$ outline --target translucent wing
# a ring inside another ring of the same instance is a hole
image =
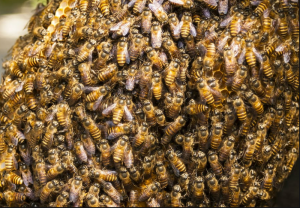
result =
[[[283,55],[283,59],[285,63],[288,63],[290,60],[291,51],[289,50],[285,51],[284,51]]]
[[[98,90],[100,88],[98,87],[85,86],[84,89],[85,92],[88,93],[92,91]]]
[[[182,21],[175,27],[174,31],[174,35],[178,35],[180,32],[181,28],[183,24],[183,21]]]
[[[110,114],[112,111],[117,105],[115,102],[114,104],[113,104],[109,106],[105,109],[102,111],[102,115],[106,116]]]
[[[233,17],[234,16],[229,16],[223,20],[220,24],[220,27],[225,27],[232,21]]]
[[[138,0],[132,0],[128,3],[128,7],[132,7],[136,2]]]
[[[51,46],[47,47],[45,51],[45,56],[48,57],[51,55],[57,43],[55,41]]]
[[[130,27],[130,22],[128,22],[124,24],[120,27],[122,31],[123,36],[126,36],[128,34]]]
[[[95,111],[99,106],[104,96],[102,94],[95,102],[93,106],[93,110]]]
[[[162,51],[161,51],[159,55],[160,58],[165,64],[168,60],[167,55]]]
[[[134,161],[133,152],[132,154],[132,149],[130,148],[128,149],[127,147],[127,150],[124,155],[124,163],[126,167],[127,168],[131,168],[133,165]]]
[[[21,82],[19,86],[15,89],[15,92],[18,92],[22,90],[23,88],[23,86],[25,82]]]
[[[191,35],[195,37],[197,34],[195,27],[191,22],[190,25],[190,31]]]
[[[246,50],[244,47],[238,59],[238,63],[241,64],[243,63],[245,59]]]
[[[51,121],[51,119],[52,121],[54,116],[57,112],[57,108],[54,108],[50,114],[48,114],[45,120],[47,122]]]
[[[171,165],[171,166],[173,170],[175,175],[178,177],[180,176],[180,172],[175,166],[172,162]]]
[[[215,6],[217,6],[217,2],[219,1],[215,0],[202,0],[205,2],[210,5]]]
[[[133,120],[133,117],[127,106],[124,107],[124,111],[126,118],[126,120],[131,121]]]
[[[111,28],[109,29],[112,31],[116,31],[120,28],[123,23],[123,21],[122,21],[120,22],[119,22]]]
[[[170,2],[180,5],[184,5],[184,1],[180,0],[169,0]]]
[[[262,56],[253,46],[253,51],[256,57],[261,64],[262,61]]]

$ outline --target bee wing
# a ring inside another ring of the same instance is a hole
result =
[[[183,24],[183,21],[181,21],[175,28],[173,33],[175,34],[173,35],[177,35],[181,32],[180,31]]]
[[[197,48],[199,52],[201,57],[204,57],[207,51],[207,48],[201,43],[203,42],[199,42],[198,44],[197,42]]]
[[[94,111],[98,108],[104,96],[102,95],[94,102],[93,109]]]
[[[238,59],[238,63],[241,64],[243,63],[245,59],[246,50],[244,47]]]
[[[253,46],[253,49],[252,49],[256,57],[261,64],[263,60],[262,61],[262,56]]]
[[[288,63],[290,60],[291,51],[289,50],[284,50],[283,55],[283,59],[285,63]]]
[[[125,55],[126,59],[126,63],[129,64],[130,62],[130,57],[128,52],[127,47],[123,50],[123,52]]]
[[[23,88],[23,86],[25,82],[21,82],[19,86],[15,89],[15,92],[18,92],[22,90]]]
[[[132,121],[133,119],[133,117],[127,106],[124,106],[124,111],[126,118],[128,121]]]
[[[122,20],[121,22],[119,22],[111,28],[109,29],[112,31],[116,31],[122,26],[123,22]]]
[[[109,106],[105,109],[102,111],[102,115],[106,116],[110,114],[112,111],[117,105],[115,102],[114,104],[113,104]]]
[[[219,5],[217,4],[217,0],[202,0],[205,2],[210,5],[215,6]]]
[[[126,81],[126,85],[125,86],[127,90],[132,91],[134,88],[135,81],[135,77],[133,75],[132,77],[128,77]]]
[[[85,86],[84,89],[85,92],[87,93],[92,91],[97,90],[100,88],[98,87]]]
[[[220,27],[226,27],[228,25],[230,25],[228,24],[232,21],[233,17],[234,16],[229,16],[223,20],[220,24]]]
[[[132,148],[126,148],[126,150],[124,156],[124,163],[126,167],[127,168],[131,168],[133,166],[134,160],[133,154],[132,152]]]
[[[53,43],[53,44],[46,48],[45,52],[45,56],[48,57],[51,55],[56,45],[56,42]]]
[[[223,14],[227,14],[228,10],[228,0],[220,0],[219,3],[218,11],[220,15],[222,12]]]
[[[168,62],[168,59],[166,53],[165,54],[162,50],[159,55],[159,56],[163,63],[164,61],[164,63]]]
[[[180,172],[175,166],[173,163],[170,163],[175,175],[178,177],[180,176]]]
[[[268,8],[264,10],[263,13],[263,17],[265,18],[269,17],[270,11],[272,11]]]
[[[136,2],[138,0],[132,0],[128,3],[128,7],[132,7]]]
[[[57,113],[57,108],[54,108],[50,114],[48,114],[45,120],[46,122],[50,122],[48,121],[53,120],[54,115]]]
[[[121,28],[123,36],[126,36],[128,34],[130,27],[130,22],[128,22],[126,23],[122,25],[121,25],[120,29]]]
[[[191,21],[190,24],[190,31],[191,35],[195,37],[197,34],[195,27]]]
[[[180,5],[184,5],[184,1],[180,0],[169,0],[170,2]]]

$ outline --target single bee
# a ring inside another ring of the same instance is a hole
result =
[[[167,117],[174,118],[176,118],[179,114],[181,110],[181,105],[182,105],[184,100],[183,99],[183,94],[180,92],[178,92],[174,95],[177,96],[172,99],[172,103],[167,109],[166,113]]]
[[[104,205],[106,205],[108,207],[118,207],[118,204],[114,202],[110,196],[105,195],[101,195],[99,199],[101,200],[99,201],[102,201]]]
[[[166,127],[165,131],[165,135],[168,137],[173,137],[184,125],[185,127],[186,122],[186,118],[183,116],[179,116],[174,120],[175,121],[171,123]]]
[[[259,116],[260,115],[264,112],[264,110],[263,105],[258,97],[259,96],[257,96],[250,91],[245,93],[245,96],[247,100],[252,106]]]
[[[145,114],[147,123],[150,125],[154,125],[156,123],[156,119],[154,111],[155,110],[153,104],[152,105],[151,101],[147,100],[145,100],[143,106],[143,111]]]
[[[135,61],[142,53],[142,49],[144,48],[144,42],[143,35],[139,34],[138,34],[134,35],[134,36],[132,40],[129,48],[128,51],[130,58],[131,61]]]
[[[210,165],[214,172],[214,173],[217,177],[221,177],[221,176],[223,173],[223,168],[218,159],[218,157],[216,153],[217,152],[209,151],[208,154],[208,161]]]
[[[187,12],[184,12],[182,18],[180,22],[177,26],[174,31],[175,36],[176,35],[180,33],[182,38],[188,38],[186,37],[190,34],[195,37],[197,34],[195,27],[192,22],[192,18],[191,13]]]
[[[154,197],[160,188],[161,188],[159,183],[156,181],[153,182],[145,187],[141,192],[138,200],[141,202],[144,201],[148,200],[150,197]]]
[[[44,160],[41,158],[37,160],[36,163],[36,170],[39,181],[41,185],[46,185],[47,180],[46,167]]]
[[[57,129],[59,125],[60,124],[56,121],[51,122],[48,126],[47,125],[46,131],[42,140],[42,147],[47,148],[45,149],[49,149],[52,146],[53,142],[54,135],[57,133]]]
[[[58,196],[56,199],[56,202],[53,204],[57,207],[62,207],[68,204],[69,193],[64,191],[59,195]]]
[[[241,98],[237,98],[237,99],[233,101],[233,105],[237,115],[238,119],[243,122],[244,121],[246,120],[247,116],[245,105],[242,99]]]
[[[81,140],[83,143],[84,149],[85,149],[88,156],[96,155],[95,154],[96,148],[94,142],[89,134],[85,133],[84,132],[81,136]]]
[[[85,89],[90,91],[92,90],[92,92],[91,92],[86,96],[85,100],[88,102],[92,103],[92,110],[94,110],[95,111],[99,106],[102,101],[103,98],[110,92],[111,88],[110,86],[104,85],[105,86],[95,87],[85,87]]]
[[[161,54],[157,53],[159,52],[150,47],[146,47],[148,48],[145,48],[145,52],[147,53],[147,56],[150,60],[152,65],[153,64],[160,72],[165,64],[162,58],[163,58]]]
[[[219,201],[220,195],[220,186],[218,182],[218,181],[213,174],[209,173],[209,174],[205,176],[210,193],[211,197],[213,201]]]
[[[86,60],[87,58],[92,56],[92,53],[95,47],[94,47],[96,43],[96,40],[92,39],[91,39],[85,43],[79,51],[78,53],[77,60],[78,62],[82,62]]]
[[[119,174],[119,176],[123,184],[125,189],[127,190],[131,190],[133,187],[133,183],[130,177],[130,175],[126,168],[122,166],[119,171],[120,171]]]
[[[149,8],[152,12],[153,12],[155,16],[158,20],[159,21],[164,25],[165,24],[168,22],[168,16],[166,12],[160,3],[155,0],[154,1],[153,0],[151,4],[150,2],[148,6]]]
[[[42,204],[45,203],[51,193],[55,188],[56,185],[57,187],[58,182],[57,180],[53,180],[51,181],[50,181],[42,188],[40,196],[40,201]]]
[[[207,83],[204,79],[200,78],[197,82],[198,82],[197,85],[197,89],[200,95],[204,100],[205,98],[206,103],[210,105],[212,105],[214,102],[214,98]]]
[[[131,15],[127,17],[123,20],[112,27],[109,30],[114,32],[112,36],[112,38],[115,38],[119,36],[126,36],[128,33],[131,26],[132,26],[135,21],[135,16]],[[122,45],[124,44],[119,45],[118,43],[117,49],[118,47],[122,50],[126,50],[127,52],[127,37],[126,39],[125,37],[121,39],[119,43],[122,42],[126,44]],[[122,66],[121,64],[120,66]]]
[[[130,57],[128,51],[128,46],[127,39],[124,37],[120,39],[117,45],[117,61],[119,66],[124,66],[125,63],[129,64],[130,62]]]
[[[120,201],[123,200],[123,197],[110,182],[106,182],[102,180],[100,183],[103,188],[103,190],[116,204],[120,204]],[[101,201],[101,197],[100,195],[100,199]]]
[[[83,121],[83,125],[84,127],[90,134],[93,138],[94,140],[99,141],[101,140],[101,132],[100,130],[93,119],[90,117],[85,117]]]
[[[110,14],[110,5],[109,0],[101,0],[98,6],[98,7],[105,18],[106,17]]]
[[[114,139],[122,135],[127,134],[128,134],[134,130],[134,128],[133,123],[125,123],[123,124],[119,123],[118,125],[110,127],[108,130],[108,138],[109,140]]]
[[[165,70],[166,70],[165,78],[165,82],[167,86],[169,86],[175,82],[175,78],[176,78],[179,71],[179,67],[180,61],[179,59],[174,59],[167,67]]]
[[[222,141],[223,129],[222,131],[223,126],[222,123],[219,122],[217,123],[216,124],[212,126],[211,139],[211,145],[210,145],[213,150],[218,150],[220,145]]]
[[[230,152],[234,147],[235,138],[233,136],[229,136],[228,138],[224,140],[223,145],[219,150],[219,161],[223,162],[223,161],[227,160],[228,156],[229,158]]]
[[[254,156],[255,144],[255,140],[257,139],[255,139],[253,134],[248,134],[246,138],[246,144],[244,153],[243,157],[243,161],[248,164],[252,162],[253,154]]]
[[[172,149],[168,150],[167,149],[166,155],[168,159],[172,165],[174,169],[179,171],[181,173],[186,172],[186,167],[185,165],[180,158],[176,155]]]

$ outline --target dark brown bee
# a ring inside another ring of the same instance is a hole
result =
[[[219,150],[219,161],[223,162],[224,161],[229,157],[230,152],[234,147],[235,138],[233,136],[229,136],[228,138],[224,140],[223,145]]]
[[[156,181],[155,181],[144,188],[141,192],[138,200],[141,202],[141,201],[145,201],[149,199],[149,198],[154,196],[158,191],[160,188],[160,184]]]
[[[207,182],[208,187],[210,191],[210,195],[211,195],[213,201],[218,201],[220,197],[220,186],[217,179],[210,173],[209,174],[205,176],[205,178]]]
[[[152,73],[152,66],[150,62],[144,62],[141,71],[141,76],[139,80],[139,84],[140,90],[139,99],[143,101],[147,99],[150,88]]]

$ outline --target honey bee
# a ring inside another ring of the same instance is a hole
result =
[[[145,114],[147,123],[150,125],[154,125],[156,123],[156,119],[154,111],[155,110],[153,104],[152,105],[151,101],[147,100],[145,100],[143,106],[143,111]]]
[[[92,110],[94,110],[95,111],[99,106],[102,101],[103,98],[109,93],[111,89],[112,88],[107,85],[103,85],[105,86],[95,87],[85,87],[86,90],[92,90],[92,92],[91,92],[86,96],[85,100],[88,102],[93,102],[92,106]]]
[[[179,71],[179,67],[180,61],[179,59],[174,59],[165,70],[166,70],[165,78],[165,82],[167,86],[171,86],[174,83],[175,79],[176,78]]]
[[[206,103],[210,105],[212,105],[214,102],[214,98],[211,92],[210,91],[209,87],[206,81],[202,78],[200,78],[197,82],[197,89],[200,95],[204,100],[205,98]]]
[[[120,201],[123,200],[123,197],[110,182],[101,181],[101,184],[105,193],[117,204],[120,204]],[[100,199],[101,201],[101,197],[100,195]]]
[[[36,163],[36,170],[39,181],[41,185],[45,185],[47,181],[46,166],[44,160],[41,158],[37,160]]]
[[[100,130],[93,119],[90,117],[86,117],[83,121],[83,125],[84,127],[90,134],[93,138],[94,140],[99,141],[101,140],[101,132]]]
[[[235,138],[233,136],[229,136],[228,138],[224,140],[223,145],[219,150],[219,161],[223,162],[224,161],[229,157],[230,153],[230,152],[234,147]]]
[[[199,129],[198,133],[199,143],[199,148],[202,152],[203,151],[206,149],[206,146],[209,134],[208,129],[206,126],[200,126]]]
[[[177,92],[175,96],[177,96],[171,100],[173,101],[171,105],[171,106],[168,107],[166,113],[167,117],[174,118],[176,118],[180,112],[181,110],[181,105],[182,105],[184,100],[183,99],[183,94],[181,92]]]
[[[187,12],[184,12],[182,18],[180,22],[174,30],[174,35],[178,35],[180,33],[182,38],[187,38],[187,37],[189,34],[190,33],[194,38],[197,34],[196,29],[192,22],[192,18],[191,13]]]
[[[57,127],[58,129],[59,123],[57,121],[53,121],[52,123],[48,125],[46,131],[42,140],[42,145],[44,148],[49,149],[52,145],[54,136],[57,132]]]
[[[299,22],[297,16],[297,14],[293,13],[288,13],[290,14],[289,17],[290,17],[289,19],[291,30],[291,36],[292,40],[297,41],[299,38]]]
[[[141,25],[142,33],[145,34],[149,34],[151,31],[151,25],[152,17],[152,13],[149,8],[147,8],[147,7],[143,9],[141,17],[142,18],[141,21]],[[142,2],[144,1],[139,1]]]
[[[165,135],[169,137],[171,137],[175,135],[184,125],[185,127],[186,121],[186,120],[185,116],[179,116],[174,120],[175,121],[171,123],[166,127],[165,131]]]
[[[134,130],[134,128],[133,123],[123,123],[125,124],[119,123],[118,125],[110,127],[108,130],[108,139],[110,140],[118,137],[125,134],[128,134]]]
[[[154,0],[154,1],[151,2],[153,3],[149,3],[148,6],[149,8],[153,13],[158,20],[159,21],[164,25],[165,24],[168,22],[168,16],[166,12],[162,6],[158,1]]]
[[[14,93],[21,91],[23,88],[24,82],[22,82],[22,81],[18,79],[19,80],[15,80],[9,84],[10,85],[5,86],[5,89],[2,94],[2,98],[5,100],[6,100],[14,95],[16,94]]]
[[[160,183],[156,181],[154,181],[154,182],[146,186],[141,192],[138,200],[141,202],[144,201],[148,200],[149,198],[155,196],[158,191],[161,187],[160,188]]]
[[[247,115],[245,105],[241,98],[237,98],[237,99],[233,101],[233,104],[234,108],[236,111],[237,116],[240,121],[245,121],[247,117]]]
[[[186,167],[185,165],[180,158],[179,159],[177,155],[176,155],[172,149],[168,150],[167,149],[166,155],[172,165],[174,169],[179,171],[181,173],[186,172]]]
[[[109,145],[107,140],[103,139],[101,140],[100,141],[99,147],[98,145],[97,147],[101,153],[102,162],[105,167],[106,167],[110,164],[110,160],[111,154],[110,145]]]
[[[257,113],[257,114],[261,115],[264,111],[263,105],[257,96],[250,91],[245,93],[245,97],[246,97],[248,101],[252,106]]]
[[[95,47],[96,41],[97,40],[91,39],[85,43],[79,51],[78,53],[77,60],[78,62],[82,62],[86,60],[89,56],[90,57]]]
[[[220,197],[220,186],[217,180],[213,174],[209,173],[209,174],[205,176],[205,178],[207,182],[208,187],[210,191],[210,195],[211,195],[213,201],[218,201]]]
[[[136,147],[140,146],[145,141],[148,136],[148,131],[149,127],[147,123],[143,122],[141,127],[140,125],[139,129],[138,127],[138,134],[136,134],[136,135],[133,142],[133,146]]]
[[[69,193],[64,191],[56,198],[55,206],[56,204],[56,207],[64,207],[62,206],[67,205],[68,201],[67,200],[69,197]]]
[[[123,20],[112,27],[111,26],[110,31],[112,31],[115,33],[112,36],[112,38],[116,38],[118,36],[126,36],[128,33],[130,28],[133,24],[135,21],[135,16],[131,15],[127,17]],[[126,38],[122,38],[120,41],[124,43],[125,41],[125,45],[122,44],[118,47],[120,47],[122,51],[126,49],[127,52],[127,39]],[[121,64],[120,66],[122,66]]]
[[[46,186],[43,187],[40,195],[40,199],[41,203],[44,203],[48,198],[51,193],[55,188],[55,186],[57,186],[58,181],[56,180],[51,180],[53,181],[49,181],[46,185]]]
[[[164,63],[160,55],[157,51],[150,47],[147,47],[145,50],[146,54],[147,52],[147,56],[150,60],[152,65],[153,64],[159,71],[163,69]]]

